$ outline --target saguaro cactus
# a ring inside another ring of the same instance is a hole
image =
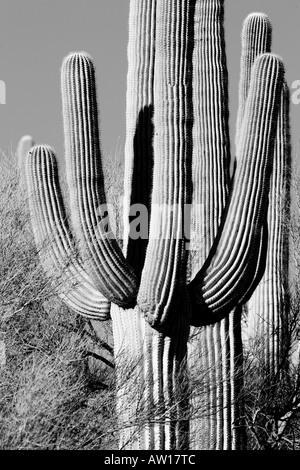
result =
[[[64,61],[62,69],[62,94],[71,219],[68,226],[58,180],[54,152],[46,146],[37,146],[28,154],[27,167],[30,208],[35,235],[46,271],[52,277],[63,270],[63,278],[58,287],[60,295],[77,311],[86,315],[105,317],[110,300],[117,371],[117,410],[119,419],[121,448],[160,449],[182,449],[188,447],[189,397],[186,369],[187,343],[190,325],[199,326],[219,322],[247,300],[258,282],[264,262],[265,225],[268,203],[269,181],[283,77],[283,66],[279,58],[271,54],[263,54],[254,62],[237,148],[236,171],[231,182],[229,171],[230,157],[228,123],[227,74],[223,30],[223,0],[131,0],[128,57],[127,134],[125,158],[125,229],[123,254],[108,229],[99,137],[94,67],[91,58],[83,53],[70,54]],[[132,205],[149,208],[149,239],[136,241],[132,229]],[[187,213],[191,215],[195,228],[191,246],[196,246],[196,262],[188,261]],[[208,241],[201,233],[203,227],[210,231]],[[198,256],[198,246],[204,244],[203,255]],[[193,271],[187,280],[187,264]]]

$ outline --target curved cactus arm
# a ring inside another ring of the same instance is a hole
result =
[[[155,35],[156,0],[134,0],[130,1],[129,24],[128,59],[126,114],[126,131],[123,216],[124,220],[124,238],[123,251],[128,262],[133,268],[137,276],[140,277],[145,258],[148,241],[148,223],[150,215],[153,167],[153,133],[154,87]],[[139,237],[130,231],[134,227],[129,224],[134,216],[142,219],[143,228]],[[133,208],[139,209],[141,213],[134,213]]]
[[[241,135],[241,131],[245,110],[247,98],[249,91],[252,67],[256,58],[263,53],[271,53],[272,35],[272,26],[268,17],[268,16],[263,13],[252,13],[245,19],[242,30],[242,47],[240,69],[239,96],[239,104],[236,128],[236,147],[238,147],[238,142]]]
[[[259,338],[261,342],[261,360],[269,374],[275,374],[283,356],[283,335],[285,331],[287,283],[288,261],[288,236],[286,223],[289,209],[290,198],[289,187],[291,161],[290,160],[289,109],[289,89],[285,82],[282,89],[274,155],[274,159],[270,190],[268,216],[269,239],[265,273],[247,304],[248,312],[248,321],[247,336]]]
[[[237,168],[227,209],[226,216],[219,238],[202,270],[189,285],[189,289],[193,304],[201,307],[198,322],[211,322],[226,315],[235,306],[245,301],[245,295],[248,290],[248,285],[257,270],[257,245],[261,240],[262,225],[267,212],[269,182],[276,131],[278,109],[284,73],[283,64],[279,58],[271,54],[264,54],[257,58],[253,67],[252,76],[238,148],[237,157]]]
[[[135,300],[137,292],[136,278],[132,269],[126,261],[114,236],[105,226],[108,220],[101,160],[94,65],[90,57],[84,53],[74,53],[66,57],[63,63],[61,77],[66,156],[67,179],[70,196],[70,208],[72,225],[79,243],[79,249],[88,272],[100,292],[108,299],[119,305],[124,306],[130,304]]]
[[[193,102],[194,112],[193,135],[193,160],[192,164],[193,196],[191,210],[192,232],[191,231],[189,269],[191,273],[190,280],[199,271],[207,257],[211,248],[220,225],[229,189],[230,147],[228,120],[229,111],[228,106],[228,78],[224,34],[224,0],[202,0],[195,3],[195,43],[193,55]]]
[[[154,164],[154,172],[149,240],[138,297],[138,305],[153,327],[161,327],[167,319],[171,308],[176,308],[178,297],[181,293],[186,262],[184,231],[184,207],[189,201],[190,186],[187,177],[191,146],[192,113],[191,92],[191,71],[189,67],[193,44],[191,26],[193,28],[194,2],[187,0],[181,2],[158,0],[157,6],[156,52],[155,63]]]
[[[35,146],[28,154],[26,158],[26,173],[32,226],[37,248],[45,271],[54,284],[55,289],[68,306],[78,313],[91,319],[104,320],[110,316],[110,303],[96,288],[84,269],[75,251],[73,241],[70,234],[68,226],[60,189],[56,159],[52,149],[45,146]]]

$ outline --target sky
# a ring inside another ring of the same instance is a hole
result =
[[[86,51],[94,58],[97,76],[98,102],[100,114],[101,142],[103,154],[122,159],[125,139],[125,110],[129,0],[0,0],[0,80],[5,83],[6,91],[5,104],[0,104],[0,149],[7,154],[16,149],[19,139],[25,134],[31,134],[36,143],[48,144],[55,148],[60,162],[63,162],[63,135],[60,90],[60,69],[63,58],[70,52],[79,51]],[[286,77],[293,99],[291,103],[291,126],[293,147],[295,154],[300,136],[300,13],[299,0],[225,0],[225,30],[229,76],[230,122],[233,141],[237,107],[237,103],[240,57],[240,37],[243,20],[250,12],[261,11],[268,15],[273,26],[273,45],[272,50],[283,58],[286,69]]]

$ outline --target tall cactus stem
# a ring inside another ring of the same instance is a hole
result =
[[[192,113],[191,90],[192,81],[191,59],[193,47],[193,32],[194,2],[187,0],[180,2],[172,0],[166,2],[159,0],[157,4],[155,69],[154,158],[154,171],[149,239],[137,302],[141,310],[153,327],[162,328],[168,319],[170,312],[175,310],[185,279],[186,259],[184,225],[184,208],[190,201],[191,186],[187,178],[191,161],[192,129]]]
[[[126,133],[124,191],[123,217],[124,221],[124,243],[123,250],[128,262],[135,271],[136,275],[140,278],[144,263],[148,239],[148,223],[143,218],[142,222],[147,233],[142,233],[138,239],[131,233],[130,222],[137,214],[133,212],[133,208],[146,210],[148,221],[150,217],[153,168],[153,128],[154,94],[155,35],[156,0],[132,0],[130,4],[129,22],[128,61],[126,112]],[[143,211],[139,216],[146,217]]]
[[[190,266],[192,279],[203,265],[215,240],[229,191],[230,145],[228,122],[228,76],[225,51],[224,28],[224,10],[223,1],[217,0],[210,1],[206,0],[196,2],[195,19],[195,42],[193,56],[193,94],[194,114],[193,137],[193,195],[191,219]]]

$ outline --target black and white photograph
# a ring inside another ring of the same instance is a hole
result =
[[[287,451],[300,449],[300,0],[0,0],[0,450],[35,459],[36,451],[57,451],[70,451],[76,464],[77,451],[95,451],[97,465],[141,466],[150,465],[201,465],[204,451],[239,451],[225,454],[234,460],[243,451]]]

